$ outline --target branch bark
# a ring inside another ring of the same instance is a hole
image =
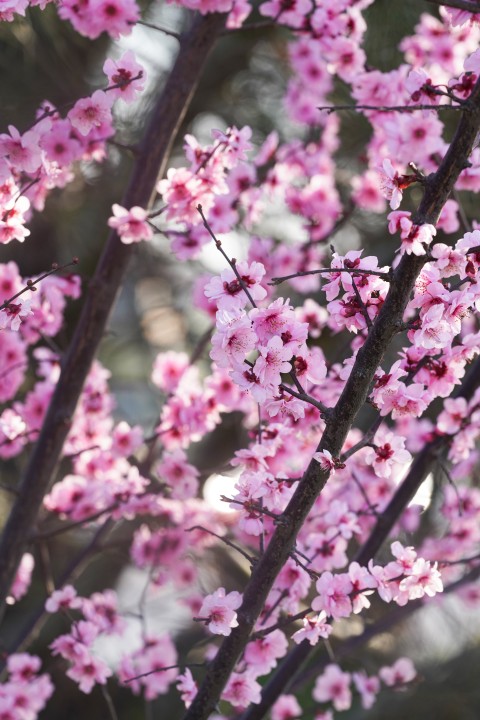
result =
[[[480,13],[480,3],[467,0],[425,0],[438,6],[452,7],[451,8],[463,10],[473,13]]]
[[[426,445],[417,455],[408,473],[396,490],[386,509],[378,519],[369,536],[353,559],[365,567],[376,554],[414,495],[441,457],[447,455],[450,436],[437,437]],[[263,689],[261,703],[251,706],[238,720],[261,720],[271,708],[281,694],[287,692],[302,668],[316,650],[308,641],[304,641],[290,651]],[[456,396],[470,400],[476,390],[480,385],[480,358],[477,358]],[[415,609],[422,604],[419,600],[418,604],[410,603],[405,607]],[[341,656],[345,655],[343,643]]]
[[[133,246],[123,244],[115,232],[111,232],[89,286],[81,316],[62,368],[62,372],[48,410],[39,438],[33,451],[19,490],[19,496],[13,507],[4,530],[0,546],[0,619],[5,612],[5,600],[43,499],[47,491],[71,425],[72,418],[87,375],[105,330],[108,319],[134,250]],[[171,148],[194,93],[205,62],[217,38],[224,28],[225,15],[212,14],[204,17],[197,16],[190,30],[182,35],[178,57],[156,104],[140,145],[130,182],[121,205],[129,208],[136,205],[148,207],[151,203],[158,177],[164,173]]]
[[[256,566],[244,593],[243,602],[238,612],[238,627],[224,640],[211,664],[194,700],[185,715],[185,720],[206,720],[217,704],[225,685],[248,641],[275,579],[292,551],[296,537],[309,512],[328,479],[328,473],[321,471],[317,462],[312,459],[290,502],[277,524],[276,529],[264,554]],[[374,375],[393,336],[401,329],[405,308],[414,286],[415,281],[425,262],[424,258],[411,255],[404,255],[396,270],[383,306],[358,355],[342,394],[327,420],[326,427],[317,449],[330,451],[333,457],[339,456],[348,433],[359,410],[366,400]],[[461,171],[466,167],[480,127],[480,81],[477,81],[464,113],[458,123],[454,138],[437,172],[426,180],[424,197],[413,219],[414,224],[436,223],[443,207]]]

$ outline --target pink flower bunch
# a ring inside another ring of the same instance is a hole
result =
[[[212,633],[227,636],[231,634],[232,628],[238,627],[237,615],[236,611],[240,606],[242,602],[242,595],[235,591],[226,593],[224,588],[219,588],[212,594],[205,597],[199,612],[201,617],[197,619],[204,621]]]
[[[39,674],[41,663],[40,658],[26,653],[18,653],[9,655],[6,663],[8,676],[0,685],[0,711],[6,720],[15,720],[20,717],[36,720],[45,707],[54,690],[49,674]]]

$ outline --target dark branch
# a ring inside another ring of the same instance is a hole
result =
[[[256,566],[244,593],[243,603],[238,612],[239,625],[223,642],[207,673],[203,683],[185,716],[185,720],[206,720],[214,709],[228,679],[249,639],[250,635],[276,577],[294,548],[296,537],[316,499],[328,480],[328,473],[321,471],[317,461],[311,460],[262,557]],[[347,435],[358,412],[365,402],[376,371],[390,342],[403,323],[403,316],[416,279],[424,264],[424,259],[411,255],[404,255],[396,269],[385,301],[363,345],[358,352],[354,366],[340,398],[331,412],[317,450],[327,450],[335,457],[339,457]],[[414,224],[436,223],[460,173],[466,166],[480,127],[480,81],[477,82],[458,124],[454,138],[436,173],[428,178],[424,185],[425,191],[423,199],[413,219]],[[264,716],[266,710],[260,711],[261,705],[255,705],[244,716],[250,720],[258,720]],[[297,663],[289,666],[290,677],[297,671]],[[300,655],[303,642],[296,650]],[[297,662],[303,661],[299,656]]]
[[[66,438],[68,434],[76,405],[95,354],[102,339],[109,316],[133,253],[132,246],[123,244],[117,234],[112,231],[90,284],[82,314],[62,368],[62,372],[48,410],[38,441],[32,454],[21,485],[18,501],[14,505],[4,531],[0,547],[0,614],[3,614],[6,598],[31,529],[34,525],[42,501],[52,479]],[[210,14],[196,19],[190,31],[182,36],[179,54],[162,93],[158,99],[141,143],[129,186],[121,204],[128,208],[136,205],[150,207],[158,176],[164,173],[171,148],[194,92],[207,57],[224,25],[225,15]]]

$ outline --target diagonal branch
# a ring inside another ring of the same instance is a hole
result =
[[[33,451],[20,488],[18,500],[14,504],[4,531],[0,547],[0,616],[4,613],[5,599],[32,528],[58,462],[84,382],[104,333],[109,316],[133,253],[133,246],[123,244],[116,233],[111,232],[89,287],[81,317],[64,362],[61,375],[51,402],[37,443]],[[128,208],[137,205],[147,208],[151,202],[158,176],[164,173],[171,148],[191,100],[207,57],[224,25],[225,15],[211,14],[204,17],[197,16],[190,30],[182,36],[179,54],[162,92],[156,103],[148,126],[141,142],[129,185],[121,204]]]
[[[238,626],[223,642],[209,668],[195,698],[185,716],[185,720],[206,720],[214,709],[233,669],[248,641],[275,579],[293,549],[296,537],[316,499],[328,480],[328,472],[321,470],[318,463],[312,459],[285,511],[277,523],[276,529],[264,554],[257,564],[245,589],[242,606],[238,610]],[[426,260],[409,254],[404,255],[395,272],[385,301],[364,344],[359,351],[351,373],[340,398],[328,418],[318,450],[328,450],[334,458],[339,456],[348,433],[359,410],[365,402],[374,375],[392,338],[402,326],[404,312],[416,279]],[[475,87],[458,124],[454,138],[436,173],[426,179],[424,197],[413,220],[415,224],[435,223],[461,172],[467,165],[480,125],[480,80]],[[264,716],[252,714],[249,718]]]
[[[468,0],[425,0],[438,6],[452,7],[451,8],[459,9],[474,13],[480,13],[480,3]]]
[[[451,437],[445,436],[433,439],[418,453],[406,477],[398,487],[384,512],[379,517],[369,536],[353,559],[365,567],[381,546],[422,483],[435,466],[441,456],[446,454]],[[308,641],[304,641],[292,649],[263,689],[261,703],[252,707],[241,716],[241,720],[259,720],[264,717],[274,703],[292,682],[305,663],[315,651]],[[480,385],[480,358],[477,358],[465,381],[456,396],[469,400]],[[415,603],[409,603],[407,607],[413,607]]]

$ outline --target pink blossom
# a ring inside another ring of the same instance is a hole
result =
[[[106,590],[102,592],[93,593],[89,598],[85,598],[82,603],[82,611],[86,619],[92,623],[102,632],[110,634],[121,632],[124,628],[124,622],[119,615],[117,594],[112,590]]]
[[[84,150],[76,132],[73,127],[69,119],[55,119],[49,132],[42,135],[40,142],[40,146],[45,152],[46,156],[50,162],[55,163],[60,167],[65,167],[81,157]]]
[[[133,454],[143,444],[143,429],[139,426],[130,427],[130,426],[127,422],[121,421],[114,429],[112,435],[112,454],[118,457],[127,457]]]
[[[302,26],[304,20],[305,14],[311,10],[310,0],[295,0],[292,4],[287,7],[279,0],[270,0],[260,5],[260,13],[265,16],[274,18],[277,22],[294,28],[298,28]]]
[[[30,553],[24,553],[22,557],[10,590],[10,594],[7,600],[8,604],[13,604],[25,595],[31,583],[31,578],[35,563],[33,555]]]
[[[437,563],[432,564],[423,558],[417,558],[414,563],[407,576],[400,583],[399,589],[403,592],[407,592],[410,599],[414,599],[421,598],[425,595],[432,597],[438,593],[443,591],[443,585],[440,573],[437,568]]]
[[[114,86],[109,91],[114,98],[119,98],[127,102],[131,102],[136,99],[137,94],[144,89],[146,76],[144,68],[136,61],[134,53],[128,49],[116,62],[108,57],[103,66],[103,72],[107,75],[110,86]]]
[[[167,172],[167,178],[160,180],[157,184],[157,191],[168,206],[167,215],[169,219],[182,220],[194,224],[198,224],[201,220],[197,207],[200,201],[205,212],[213,205],[213,195],[206,204],[201,179],[193,172],[185,168],[170,168]]]
[[[39,134],[33,130],[28,131],[22,135],[19,132],[14,126],[10,125],[8,128],[10,134],[0,134],[0,157],[8,157],[10,164],[19,172],[24,171],[28,173],[34,173],[41,166],[41,151],[39,145]]]
[[[327,622],[327,614],[322,610],[317,616],[311,618],[307,617],[303,619],[303,627],[292,635],[292,638],[297,644],[307,639],[312,646],[317,644],[320,638],[327,639],[331,633],[333,629],[332,625]]]
[[[104,125],[108,126],[111,122],[111,107],[114,99],[111,95],[100,90],[96,90],[91,97],[85,98],[78,100],[70,111],[68,117],[72,125],[81,135],[85,136],[89,135],[92,131]]]
[[[421,384],[417,383],[413,383],[407,386],[403,382],[399,382],[397,388],[393,391],[382,394],[382,400],[380,404],[380,397],[377,393],[375,397],[375,402],[380,405],[381,415],[384,416],[391,412],[392,418],[396,419],[405,416],[412,415],[416,417],[420,417],[432,399],[428,390]]]
[[[413,180],[410,181],[406,180],[406,176],[402,176],[394,169],[390,160],[387,158],[383,160],[382,169],[379,169],[381,184],[381,188],[384,195],[390,202],[390,206],[392,210],[397,210],[401,203],[403,191]]]
[[[219,588],[212,594],[205,598],[199,612],[201,619],[208,623],[208,628],[212,633],[226,636],[230,635],[233,628],[238,626],[237,615],[235,611],[239,608],[242,602],[242,598],[241,594],[235,591],[226,594],[224,588]]]
[[[217,129],[212,130],[212,136],[215,141],[223,146],[225,150],[223,154],[223,162],[226,162],[228,167],[232,168],[240,161],[247,160],[246,153],[252,149],[250,141],[252,134],[252,130],[248,125],[240,129],[234,126],[230,126],[225,132]]]
[[[0,329],[10,328],[13,332],[18,332],[23,319],[33,314],[31,307],[31,299],[26,299],[19,298],[14,302],[10,303],[0,310]]]
[[[338,574],[334,575],[330,572],[326,571],[321,575],[316,584],[316,588],[319,595],[315,597],[311,604],[313,610],[319,612],[323,611],[328,615],[336,619],[342,617],[349,617],[353,610],[352,604],[350,596],[353,590],[353,584],[347,574]]]
[[[380,477],[390,477],[395,463],[405,465],[412,461],[411,455],[405,448],[405,439],[393,433],[387,431],[386,428],[380,428],[377,432],[374,440],[375,444],[375,448],[368,448],[365,454],[365,460],[368,464],[372,465],[376,474]]]
[[[271,708],[271,720],[292,720],[295,718],[301,717],[302,713],[302,709],[294,695],[281,695]]]
[[[376,580],[365,567],[361,567],[356,561],[349,564],[348,575],[352,584],[352,602],[353,612],[356,614],[360,613],[364,608],[370,608],[370,603],[368,596],[373,594],[373,588],[377,587]]]
[[[197,693],[198,688],[196,683],[189,668],[186,668],[184,673],[179,675],[177,679],[177,688],[180,692],[181,698],[187,709],[188,709]]]
[[[147,635],[140,648],[131,654],[123,657],[118,673],[121,683],[141,675],[137,681],[127,683],[137,695],[143,687],[146,700],[152,700],[169,691],[170,686],[177,678],[178,672],[175,666],[178,661],[176,649],[172,641],[168,635],[157,636]]]
[[[385,200],[378,186],[378,179],[377,174],[372,170],[368,170],[361,176],[353,176],[351,183],[353,189],[352,198],[357,205],[363,210],[379,213],[384,212],[386,205]]]
[[[0,244],[7,244],[15,239],[22,243],[30,234],[30,230],[24,226],[27,219],[24,215],[30,211],[30,201],[24,196],[20,194],[20,197],[8,201],[3,208],[3,212],[1,216],[0,225]]]
[[[77,609],[82,606],[82,601],[77,595],[77,593],[74,587],[70,585],[66,585],[59,590],[54,591],[45,604],[45,610],[50,613],[54,613],[60,610]]]
[[[241,310],[249,301],[245,288],[254,301],[257,302],[265,298],[267,292],[260,284],[266,270],[262,264],[254,262],[249,265],[246,261],[241,261],[236,264],[236,270],[239,276],[229,267],[221,273],[220,277],[214,277],[205,287],[205,293],[206,297],[215,300],[219,310]]]
[[[169,351],[160,353],[156,356],[153,366],[151,379],[156,386],[167,393],[173,392],[177,387],[180,381],[190,364],[189,359],[187,354],[182,352]]]
[[[164,452],[161,460],[155,468],[162,482],[166,482],[171,487],[171,497],[181,499],[185,499],[189,497],[196,497],[198,490],[198,480],[199,472],[196,467],[190,464],[184,451],[178,448],[168,452]]]
[[[83,649],[76,658],[71,668],[67,669],[66,675],[76,682],[77,682],[80,690],[88,695],[96,684],[105,685],[108,679],[113,673],[106,663],[95,657],[82,645]]]
[[[320,467],[323,472],[327,472],[331,475],[333,475],[338,467],[342,467],[342,465],[337,459],[332,457],[331,453],[327,450],[323,450],[318,452],[314,453],[313,458],[315,460],[319,463]]]
[[[117,204],[112,205],[113,216],[109,218],[108,225],[117,231],[123,243],[129,244],[143,240],[150,240],[153,235],[153,231],[148,222],[148,213],[141,207],[135,206],[128,210]]]
[[[468,408],[465,398],[460,397],[458,398],[449,398],[444,401],[444,409],[439,415],[437,421],[437,427],[440,432],[453,435],[461,428],[464,420],[467,416]]]
[[[349,709],[352,702],[352,698],[350,686],[351,682],[351,675],[342,671],[338,665],[334,664],[328,664],[323,673],[317,679],[312,694],[314,699],[320,702],[331,702],[336,710],[340,711]]]
[[[376,701],[376,697],[380,690],[380,682],[378,677],[374,676],[368,676],[363,672],[354,672],[352,676],[356,689],[360,693],[362,705],[364,709],[370,709]]]
[[[253,371],[263,385],[277,388],[276,387],[281,383],[281,373],[288,373],[291,369],[291,365],[289,361],[292,357],[292,352],[289,348],[284,346],[280,337],[276,336],[269,340],[267,346],[260,346],[259,349],[260,354],[253,368]]]
[[[409,658],[400,658],[391,666],[385,666],[380,669],[379,674],[382,681],[388,686],[404,685],[405,684],[412,681],[416,676],[416,672],[412,662]]]
[[[244,361],[248,353],[255,349],[258,343],[258,337],[252,328],[251,319],[241,310],[234,309],[230,310],[218,310],[217,315],[217,330],[212,339],[212,348],[210,356],[220,368],[232,367],[240,369],[244,369]]]
[[[325,53],[332,70],[345,82],[352,82],[359,73],[363,71],[366,59],[365,52],[354,39],[338,36],[330,39],[325,44],[326,46]]]
[[[235,707],[246,708],[251,704],[258,704],[261,700],[261,687],[250,672],[240,673],[233,672],[230,677],[222,693],[222,698]]]
[[[469,72],[473,72],[480,75],[480,50],[477,50],[465,59],[464,66],[465,71]]]
[[[425,224],[418,226],[413,224],[408,233],[401,232],[402,242],[401,253],[414,254],[418,256],[425,255],[426,253],[426,246],[428,247],[436,233],[436,227],[430,224]]]
[[[270,672],[277,664],[278,659],[282,657],[286,654],[288,647],[288,642],[283,632],[277,629],[268,634],[263,637],[249,643],[246,648],[244,654],[244,658],[256,675],[264,675]]]

